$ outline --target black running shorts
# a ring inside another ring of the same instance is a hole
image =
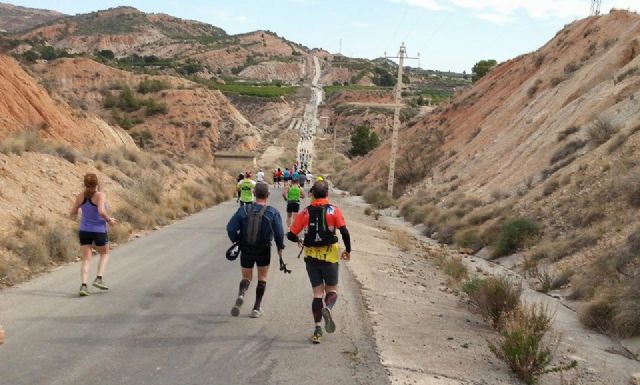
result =
[[[339,272],[339,264],[322,261],[307,257],[305,259],[307,272],[311,283],[312,287],[316,287],[324,284],[328,286],[335,286],[338,284]]]
[[[292,202],[288,202],[287,205],[286,212],[289,213],[298,213],[300,208],[300,203],[291,201]]]
[[[240,259],[241,267],[246,268],[253,268],[255,264],[259,267],[264,267],[270,265],[270,261],[271,255],[270,256],[270,250],[265,253],[260,255],[254,255],[243,252],[241,252]]]
[[[108,243],[108,234],[106,233],[95,232],[79,231],[79,237],[80,245],[94,245],[99,247],[104,246]]]

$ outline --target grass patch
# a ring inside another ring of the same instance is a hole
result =
[[[448,258],[444,264],[443,269],[444,273],[451,277],[454,281],[458,283],[465,279],[469,277],[468,270],[466,266],[462,261],[461,257],[452,257]]]
[[[391,234],[393,242],[397,245],[399,249],[405,252],[409,251],[412,246],[412,238],[404,229],[396,229],[392,230]]]
[[[359,85],[333,85],[331,86],[327,86],[323,87],[325,94],[327,98],[337,93],[345,91],[371,91],[390,90],[393,88],[389,87],[369,86]]]

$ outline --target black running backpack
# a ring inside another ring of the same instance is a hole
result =
[[[327,208],[331,205],[324,205],[322,206],[310,206],[307,208],[309,215],[309,223],[307,231],[305,235],[303,243],[305,247],[310,247],[329,246],[338,242],[338,239],[334,231],[329,230],[326,219]]]
[[[247,216],[247,220],[242,224],[240,247],[241,251],[251,254],[257,254],[267,252],[270,246],[270,241],[262,238],[262,221],[268,206],[263,206],[257,213],[253,209],[253,205],[244,205],[244,210]]]

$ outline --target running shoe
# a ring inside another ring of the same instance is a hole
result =
[[[231,310],[231,315],[235,317],[236,317],[239,315],[241,306],[243,305],[244,300],[243,296],[238,296],[236,300],[235,304]]]
[[[259,309],[253,309],[250,316],[252,318],[257,318],[261,317],[264,313],[262,309],[261,308]]]
[[[320,326],[316,326],[313,334],[311,338],[311,342],[314,344],[318,344],[321,342],[322,334],[323,336],[322,329]]]
[[[335,322],[333,321],[331,311],[329,308],[325,307],[322,310],[322,316],[324,320],[325,325],[325,329],[327,333],[331,333],[335,332],[336,328]]]
[[[96,278],[93,283],[93,286],[102,290],[109,290],[109,288],[106,284],[102,279],[103,278]]]
[[[82,284],[79,290],[79,296],[82,297],[87,296],[90,294],[88,290],[88,288],[86,284]]]

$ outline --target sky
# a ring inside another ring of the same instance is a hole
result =
[[[471,72],[472,65],[481,59],[494,59],[500,62],[535,50],[543,45],[568,23],[588,16],[591,2],[587,0],[183,0],[179,1],[159,0],[0,0],[27,7],[52,9],[68,14],[84,13],[128,4],[145,12],[157,12],[213,24],[232,34],[262,29],[274,31],[279,35],[312,48],[323,48],[333,53],[341,53],[348,56],[372,59],[386,55],[396,56],[401,43],[405,42],[408,55],[420,59],[408,61],[407,65],[444,71]],[[602,11],[607,14],[611,8],[640,11],[640,0],[602,0]]]

